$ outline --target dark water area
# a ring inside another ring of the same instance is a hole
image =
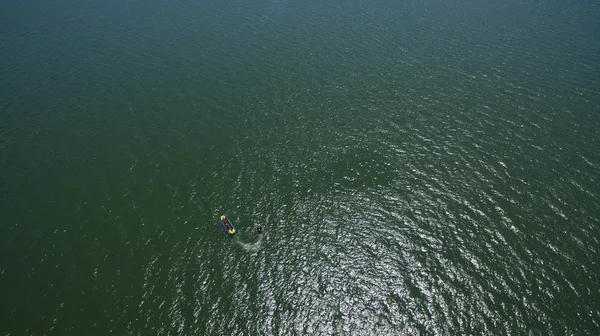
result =
[[[324,335],[596,335],[600,333],[600,135],[600,7],[597,1],[320,1],[84,1],[48,2],[34,1],[0,3],[0,335]],[[237,235],[227,237],[217,220],[224,213],[237,225]]]

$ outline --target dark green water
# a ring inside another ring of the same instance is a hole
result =
[[[600,7],[597,1],[337,1],[155,1],[4,1],[0,1],[0,335],[285,335],[600,335]],[[226,237],[216,220],[225,213],[237,224],[238,235]],[[258,223],[265,227],[262,236],[254,232]]]

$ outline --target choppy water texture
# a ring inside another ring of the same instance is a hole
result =
[[[32,1],[0,2],[0,312],[0,334],[5,335],[279,335],[324,334],[347,335],[600,335],[600,141],[600,9],[597,1],[292,1]],[[228,215],[239,229],[236,237],[225,236],[217,220],[220,214]],[[254,230],[261,223],[263,235]]]

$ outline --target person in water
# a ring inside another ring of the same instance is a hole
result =
[[[258,234],[262,233],[262,226],[260,225],[258,225],[257,229],[257,233],[260,233]]]

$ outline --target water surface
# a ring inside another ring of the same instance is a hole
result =
[[[305,334],[366,335],[442,335],[483,334],[592,335],[600,333],[600,268],[596,262],[600,245],[600,139],[600,15],[598,2],[460,1],[235,1],[70,1],[59,3],[30,1],[0,3],[0,288],[0,335],[105,335],[109,333],[137,335],[282,335]],[[231,217],[240,232],[227,238],[217,221],[221,213]],[[263,235],[254,230],[261,223]]]

